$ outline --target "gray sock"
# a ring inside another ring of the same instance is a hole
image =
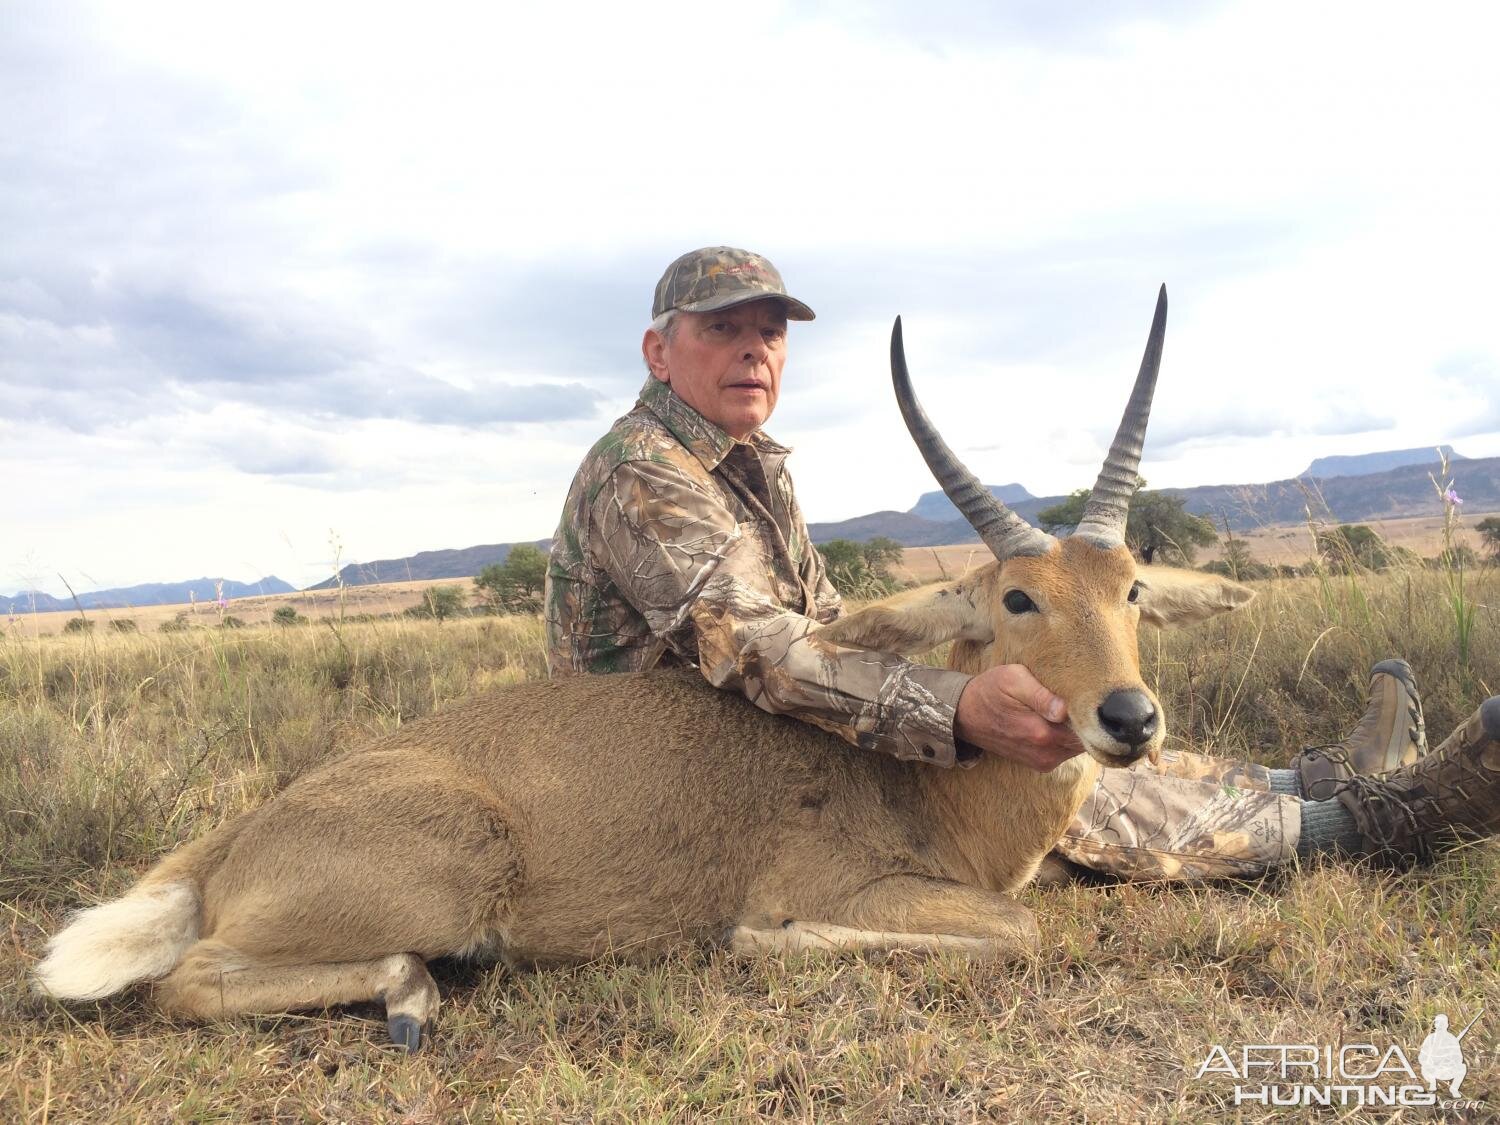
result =
[[[1300,858],[1307,858],[1317,854],[1340,852],[1352,854],[1358,851],[1362,837],[1352,815],[1336,800],[1322,801],[1302,801],[1301,806],[1301,829],[1296,851]]]
[[[1305,797],[1301,781],[1300,771],[1293,769],[1277,769],[1273,768],[1268,771],[1270,776],[1270,792],[1299,797]]]

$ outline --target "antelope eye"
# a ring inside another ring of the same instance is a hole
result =
[[[1037,611],[1037,607],[1030,597],[1018,589],[1012,589],[1005,594],[1002,600],[1005,607],[1010,613],[1017,615]]]
[[[1135,582],[1130,589],[1126,600],[1131,603],[1137,603],[1141,592],[1141,586],[1139,582]]]

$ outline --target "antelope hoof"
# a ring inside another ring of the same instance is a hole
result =
[[[393,1043],[401,1048],[408,1054],[415,1054],[420,1050],[423,1040],[422,1026],[415,1018],[405,1015],[397,1015],[388,1018],[388,1032]]]
[[[388,982],[378,995],[386,1004],[388,1030],[391,1040],[409,1054],[416,1053],[421,1047],[424,1029],[430,1029],[435,1020],[440,1000],[437,987],[421,958],[411,953],[393,955],[385,960]]]

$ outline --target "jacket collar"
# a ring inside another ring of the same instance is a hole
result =
[[[649,409],[673,435],[680,442],[693,453],[708,472],[714,471],[738,444],[749,445],[760,453],[784,456],[791,451],[770,438],[758,429],[743,443],[739,443],[719,427],[702,416],[672,391],[670,385],[648,374],[638,402]]]

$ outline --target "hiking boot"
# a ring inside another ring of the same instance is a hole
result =
[[[1413,763],[1427,753],[1424,718],[1415,678],[1406,660],[1388,659],[1374,665],[1370,676],[1369,707],[1350,735],[1340,743],[1303,750],[1289,765],[1298,771],[1304,796],[1310,800],[1328,800],[1338,791],[1338,783],[1360,775],[1379,775]]]
[[[1439,847],[1488,836],[1500,831],[1500,696],[1490,698],[1432,754],[1379,778],[1356,776],[1337,783],[1336,799],[1352,816],[1362,838],[1352,853],[1392,863],[1429,858]]]

